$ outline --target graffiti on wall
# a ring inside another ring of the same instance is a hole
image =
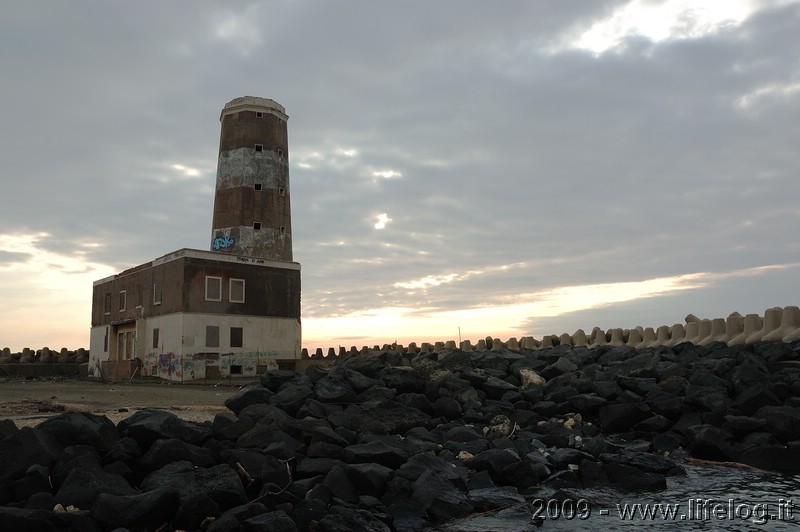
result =
[[[276,359],[281,355],[273,351],[256,351],[244,353],[224,353],[219,355],[207,353],[201,353],[181,356],[171,352],[167,353],[147,353],[142,363],[141,372],[142,377],[158,377],[165,380],[176,381],[186,381],[206,378],[207,367],[218,367],[220,375],[224,377],[249,376],[257,376],[259,366],[266,366],[271,369],[277,369]]]
[[[213,240],[212,246],[214,250],[227,249],[231,247],[235,244],[235,240],[231,236],[223,235],[225,236],[218,237]]]

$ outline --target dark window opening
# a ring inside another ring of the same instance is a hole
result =
[[[125,311],[126,307],[127,295],[125,290],[119,292],[119,311]]]
[[[280,226],[280,232],[281,234],[285,234],[286,232],[286,227],[284,226]]]
[[[105,294],[104,313],[106,314],[110,314],[111,310],[111,302],[112,298],[111,293],[107,293]]]
[[[283,151],[282,149],[278,149],[277,152],[277,154],[279,158],[283,157]]]
[[[243,347],[243,327],[231,327],[230,332],[230,347]]]
[[[105,331],[104,342],[104,349],[103,347],[104,352],[108,352],[109,334],[109,328],[107,327]]]
[[[285,196],[285,188],[281,187],[279,189],[279,195],[281,196]]]
[[[231,365],[230,368],[230,374],[233,375],[241,375],[243,372],[243,366],[239,365]]]
[[[162,293],[161,286],[159,282],[155,282],[153,286],[153,304],[158,305],[162,303]]]
[[[153,331],[153,337],[152,348],[156,349],[157,348],[159,347],[159,332],[160,334],[159,328],[154,328]]]
[[[256,230],[261,230],[262,226],[262,223],[260,222],[253,222],[253,229]]]
[[[218,277],[206,276],[206,284],[205,299],[208,301],[222,301],[222,278]]]
[[[254,186],[254,190],[257,191],[262,191],[262,183],[255,183]]]
[[[206,347],[219,347],[219,326],[206,326]]]
[[[263,118],[264,115],[263,112],[256,112],[255,114],[257,118]]]
[[[255,144],[255,151],[258,152],[262,152],[263,150],[263,145],[261,144]]]
[[[277,117],[278,124],[283,124],[284,121],[282,120],[284,119],[278,118]]]

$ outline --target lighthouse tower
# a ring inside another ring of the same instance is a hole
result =
[[[284,107],[272,100],[258,97],[244,96],[230,101],[224,107],[220,115],[221,131],[210,251],[278,261],[292,261],[292,247],[287,134],[287,117]]]

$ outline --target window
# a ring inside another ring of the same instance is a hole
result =
[[[136,288],[136,303],[137,308],[139,308],[143,307],[144,300],[143,293],[142,285],[137,283]]]
[[[219,347],[219,326],[206,326],[206,343],[205,341],[207,347]]]
[[[205,286],[205,299],[208,301],[222,301],[221,285],[222,277],[215,277],[207,276]]]
[[[255,183],[254,186],[254,190],[257,191],[262,191],[262,183]]]
[[[111,313],[111,304],[112,298],[111,293],[105,293],[104,313],[107,315]]]
[[[126,308],[126,303],[127,295],[125,290],[121,290],[119,294],[119,311],[121,312],[125,310]]]
[[[153,305],[160,305],[162,302],[162,292],[160,282],[156,281],[153,285]]]
[[[285,234],[286,232],[286,227],[284,226],[280,226],[280,234]]]
[[[257,118],[263,118],[264,115],[263,112],[257,112],[255,113],[256,117]]]
[[[230,327],[230,347],[243,347],[243,328],[239,327]]]
[[[285,196],[285,188],[281,187],[279,189],[279,195],[281,196]]]
[[[263,150],[263,144],[255,144],[255,151],[258,152],[262,152]]]
[[[153,335],[152,348],[157,349],[159,346],[159,332],[160,334],[159,328],[154,328],[153,331]]]
[[[283,119],[279,118],[277,118],[278,124],[282,124],[284,123]]]
[[[283,157],[283,151],[282,149],[278,149],[277,152],[278,157],[281,158]]]
[[[260,222],[254,222],[253,225],[253,229],[257,231],[262,229],[262,223]]]
[[[230,374],[233,375],[241,375],[243,372],[243,366],[241,365],[231,365],[230,368]]]
[[[103,350],[104,352],[108,352],[109,338],[109,329],[110,328],[106,327],[104,339],[104,346]]]
[[[229,298],[230,302],[237,303],[245,303],[245,279],[230,279],[229,284]]]

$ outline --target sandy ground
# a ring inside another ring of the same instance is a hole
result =
[[[210,420],[219,412],[229,411],[224,406],[224,400],[246,383],[210,385],[174,384],[163,382],[136,382],[108,384],[84,380],[0,380],[0,419],[12,419],[18,427],[35,426],[49,417],[70,411],[82,411],[106,416],[115,424],[141,409],[150,408],[166,409],[187,420],[199,422]]]

